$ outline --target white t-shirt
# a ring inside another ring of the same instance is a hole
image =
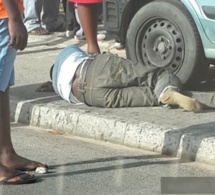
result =
[[[53,87],[56,93],[60,95],[64,100],[66,100],[71,103],[76,104],[80,104],[81,102],[77,100],[77,98],[73,95],[72,90],[73,79],[76,71],[79,65],[85,60],[90,57],[88,54],[81,50],[76,46],[72,45],[67,47],[61,52],[57,58],[55,63],[53,69],[52,77]]]

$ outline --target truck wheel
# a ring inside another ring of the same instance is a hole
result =
[[[137,61],[144,64],[144,66],[153,66],[166,68],[178,76],[184,84],[191,86],[196,84],[202,79],[203,73],[208,70],[209,62],[205,57],[200,37],[196,26],[191,15],[183,4],[178,1],[161,0],[159,1],[154,1],[147,4],[139,10],[133,18],[127,31],[126,50],[127,57],[132,60]]]

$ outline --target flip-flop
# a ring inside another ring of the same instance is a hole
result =
[[[49,35],[50,34],[49,30],[45,29],[41,27],[37,27],[39,28],[36,28],[28,32],[29,34],[34,35]]]
[[[34,168],[16,168],[16,170],[21,171],[34,171],[39,167],[43,167],[47,169],[48,169],[48,165],[44,164],[44,166],[38,166]]]
[[[21,178],[21,180],[13,181],[9,181],[9,180],[18,176],[26,175],[30,175],[29,174],[24,172],[16,171],[15,174],[13,174],[9,176],[1,181],[0,180],[0,185],[13,185],[26,184],[35,183],[37,180],[35,176],[34,176],[30,178]]]

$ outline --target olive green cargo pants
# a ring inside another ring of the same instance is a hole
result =
[[[165,70],[160,68],[146,67],[139,63],[135,63],[127,59],[121,58],[116,55],[108,53],[102,53],[104,54],[99,54],[93,59],[85,63],[85,67],[81,71],[81,79],[79,79],[79,90],[81,93],[81,101],[86,104],[90,106],[103,107],[115,107],[113,108],[122,107],[134,107],[159,106],[159,97],[164,90],[168,88],[172,88],[176,90],[181,87],[181,83],[177,77]]]

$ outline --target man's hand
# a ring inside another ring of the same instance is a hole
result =
[[[42,85],[36,89],[36,92],[53,92],[54,90],[52,84],[53,83],[49,81],[44,83]]]
[[[26,47],[28,38],[28,34],[26,29],[22,21],[14,19],[10,19],[9,17],[8,29],[9,27],[10,40],[9,45],[17,50],[22,50]]]

